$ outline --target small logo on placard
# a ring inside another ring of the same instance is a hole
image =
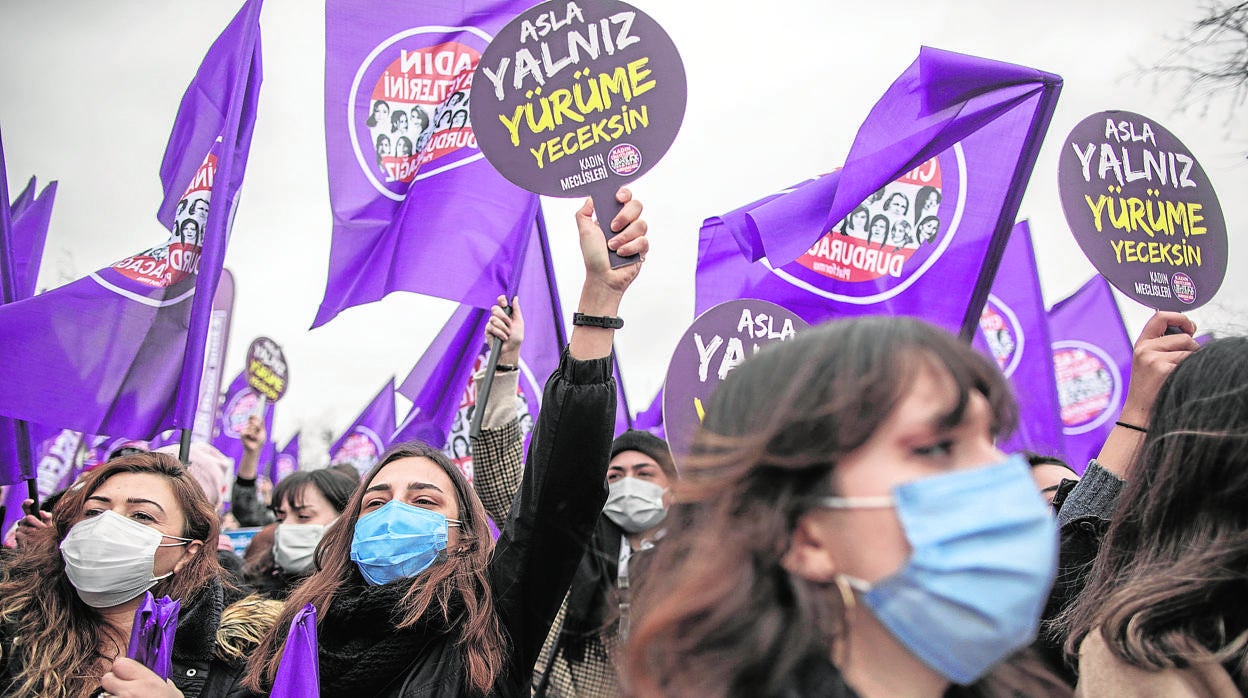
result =
[[[635,146],[626,143],[617,145],[610,150],[608,156],[608,165],[613,172],[622,176],[628,176],[638,171],[641,166],[641,153]]]
[[[1196,292],[1194,282],[1190,276],[1182,272],[1176,272],[1172,277],[1171,282],[1177,299],[1187,304],[1194,303],[1196,296]]]

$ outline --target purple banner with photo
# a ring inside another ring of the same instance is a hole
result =
[[[268,438],[259,455],[259,464],[270,463],[275,458],[276,450],[272,437],[275,403],[265,400],[249,387],[247,374],[244,370],[232,381],[226,392],[224,402],[219,413],[215,436],[211,443],[223,454],[233,460],[236,473],[244,451],[241,438],[243,430],[252,415],[260,415],[263,409],[262,418]]]
[[[260,84],[259,1],[249,0],[211,48],[184,97],[161,170],[167,196],[160,219],[172,229],[167,241],[45,294],[0,307],[0,346],[6,347],[6,360],[0,363],[0,414],[29,421],[60,425],[90,434],[128,434],[148,438],[168,428],[192,428],[198,398],[208,325],[232,215],[246,163]]]
[[[1081,287],[1076,293],[1054,305],[1048,315],[1054,368],[1056,378],[1068,463],[1081,474],[1090,460],[1096,456],[1121,412],[1129,382],[1133,349],[1108,282],[1099,274]]]
[[[394,381],[392,377],[349,427],[329,449],[330,464],[349,463],[363,476],[377,463],[382,452],[388,447],[395,432],[395,416]]]
[[[317,613],[315,606],[309,603],[296,614],[292,621],[284,643],[278,668],[269,698],[319,698],[320,694],[318,648],[316,623]]]
[[[678,465],[683,457],[690,453],[694,435],[703,418],[705,407],[713,393],[730,372],[766,345],[792,339],[809,326],[791,311],[768,301],[753,299],[740,299],[725,302],[700,314],[685,332],[673,353],[663,387],[663,422],[670,449]]]
[[[275,456],[270,467],[270,481],[275,484],[285,477],[299,470],[299,441],[300,435],[298,431]]]
[[[312,327],[321,326],[347,308],[376,301],[393,291],[415,291],[487,309],[508,287],[539,204],[537,197],[508,182],[485,160],[478,147],[469,116],[469,103],[474,71],[493,34],[530,4],[527,0],[414,3],[397,0],[328,0],[326,7],[326,140],[330,195],[334,221],[326,292]]]
[[[924,47],[917,59],[881,98],[859,130],[844,168],[703,223],[696,286],[696,313],[729,299],[749,297],[772,300],[814,323],[833,317],[880,314],[917,316],[969,338],[981,310],[1060,89],[1060,77],[1032,69]]]
[[[1213,185],[1198,161],[1181,141],[1153,119],[1127,111],[1108,111],[1090,115],[1078,124],[1061,144],[1058,170],[1062,207],[1068,224],[1086,257],[1120,292],[1152,309],[1187,312],[1210,301],[1222,284],[1227,264],[1227,225]]]
[[[976,349],[995,360],[1012,385],[1019,406],[1019,423],[1015,432],[997,446],[1008,453],[1026,449],[1040,454],[1061,457],[1066,453],[1045,308],[1028,223],[1022,220],[1015,227],[1002,258],[996,280],[983,311],[973,345]]]

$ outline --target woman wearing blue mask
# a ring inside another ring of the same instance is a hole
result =
[[[733,371],[713,396],[682,473],[663,546],[639,595],[627,652],[627,682],[635,695],[815,696],[1060,695],[1069,691],[1036,660],[1010,658],[1033,640],[1056,567],[1057,534],[1052,515],[1033,485],[1026,460],[997,451],[993,440],[1015,417],[1006,382],[993,364],[938,328],[911,319],[883,317],[831,323],[764,350]]]
[[[321,696],[528,696],[532,667],[606,498],[605,478],[614,423],[615,387],[609,359],[619,302],[640,269],[637,264],[611,269],[607,244],[588,200],[576,216],[586,274],[577,312],[591,319],[576,322],[568,348],[546,386],[523,479],[497,544],[491,539],[483,506],[464,476],[441,451],[415,442],[392,447],[362,480],[337,523],[327,531],[317,551],[317,571],[292,592],[277,628],[263,639],[247,678],[252,688],[268,690],[275,678],[286,630],[296,612],[310,602],[319,610],[318,649]],[[640,204],[623,188],[616,197],[625,207],[610,223],[618,233],[608,244],[620,254],[645,254],[648,248]]]
[[[252,647],[242,636],[257,637],[268,629],[261,617],[247,613],[248,603],[234,604],[243,594],[223,583],[215,552],[218,533],[217,518],[200,485],[172,455],[144,452],[117,458],[86,474],[64,495],[52,512],[52,526],[36,531],[0,571],[0,695],[76,698],[94,695],[206,698],[251,695],[239,686],[244,665],[240,653]],[[135,612],[148,590],[158,597],[167,595],[182,602],[168,682],[126,655]],[[225,616],[233,619],[230,629],[222,631]],[[235,660],[221,659],[232,652]]]

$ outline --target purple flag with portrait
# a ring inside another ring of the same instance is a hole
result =
[[[126,656],[139,662],[151,670],[164,681],[169,679],[171,668],[172,655],[180,611],[180,600],[173,600],[166,596],[155,600],[150,591],[146,591],[140,606],[136,609]]]
[[[1019,424],[1014,433],[998,445],[1004,451],[1013,452],[1025,449],[1041,454],[1063,457],[1066,451],[1060,418],[1060,409],[1053,367],[1047,318],[1028,223],[1022,220],[1016,225],[1005,250],[994,285],[983,310],[973,344],[976,349],[995,360],[1012,385],[1019,407]]]
[[[349,463],[363,476],[377,463],[382,452],[388,447],[395,432],[395,418],[394,381],[392,377],[349,427],[330,448],[330,464]]]
[[[7,354],[0,366],[0,414],[29,421],[60,425],[90,434],[127,434],[148,438],[167,428],[192,428],[199,390],[208,321],[250,143],[260,82],[259,0],[249,0],[209,50],[186,93],[172,131],[161,170],[166,196],[159,219],[171,228],[167,241],[45,294],[0,307],[0,342]]]
[[[299,469],[299,440],[300,434],[298,431],[275,456],[270,467],[270,481],[275,484],[285,477]]]
[[[469,97],[474,69],[494,33],[532,3],[527,0],[471,0],[453,3],[413,3],[400,0],[328,0],[326,7],[326,148],[334,223],[326,292],[312,327],[321,326],[347,308],[379,300],[392,291],[415,291],[487,309],[509,286],[539,204],[538,197],[506,181],[484,158],[477,145],[469,117]]]
[[[812,324],[836,316],[883,314],[918,316],[968,338],[976,323],[1054,107],[1061,83],[1060,77],[1032,69],[925,47],[915,62],[886,91],[859,130],[843,170],[808,181],[702,224],[694,310],[698,314],[724,301],[743,297],[768,300],[788,308]]]
[[[225,455],[233,460],[236,473],[244,451],[241,438],[243,430],[251,416],[261,414],[266,432],[269,436],[259,455],[259,464],[271,463],[276,453],[276,448],[272,436],[275,403],[264,399],[262,407],[261,397],[248,386],[246,371],[239,374],[231,383],[225,394],[225,400],[221,408],[212,444]]]
[[[1053,359],[1068,463],[1081,474],[1090,460],[1096,456],[1121,412],[1129,382],[1133,348],[1108,282],[1098,274],[1069,297],[1055,304],[1048,314]]]
[[[269,698],[319,698],[320,694],[318,649],[315,606],[309,603],[297,613],[292,621],[284,643],[278,668]]]

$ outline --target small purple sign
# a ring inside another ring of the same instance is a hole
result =
[[[246,374],[248,387],[271,402],[275,402],[283,396],[288,386],[288,367],[282,350],[276,342],[266,337],[257,337],[251,344],[248,351]]]
[[[690,452],[693,437],[704,415],[705,407],[714,391],[732,370],[767,344],[790,340],[809,325],[796,314],[771,302],[753,299],[729,300],[709,309],[697,317],[681,339],[670,362],[663,388],[663,421],[670,448],[677,461]]]
[[[1103,276],[1124,294],[1149,307],[1172,311],[1189,311],[1210,301],[1222,284],[1227,262],[1226,223],[1216,194],[1203,169],[1189,149],[1156,121],[1132,112],[1108,111],[1090,115],[1076,126],[1064,142],[1059,161],[1059,186],[1065,217],[1083,252]]]
[[[480,58],[470,97],[473,126],[480,149],[492,165],[509,180],[527,190],[548,196],[569,197],[592,196],[601,220],[618,209],[613,193],[654,166],[669,149],[682,123],[686,101],[686,76],[679,53],[667,33],[648,15],[620,0],[580,0],[540,3],[514,19],[496,35]]]

